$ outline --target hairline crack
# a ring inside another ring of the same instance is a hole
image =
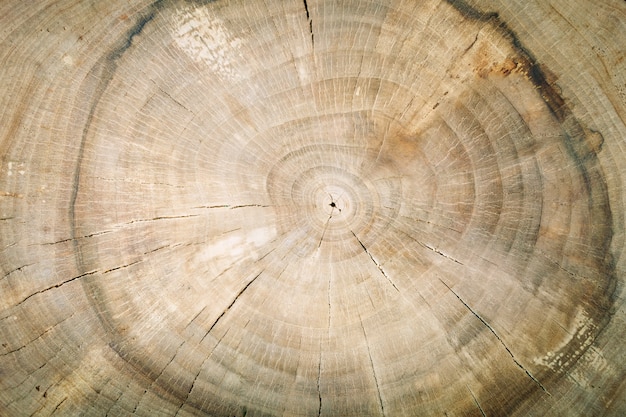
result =
[[[537,378],[534,377],[515,357],[512,352],[500,337],[490,325],[479,315],[447,284],[440,278],[438,278],[441,283],[471,312],[496,338],[505,349],[512,359],[516,365],[526,373],[528,377],[532,379],[534,383],[540,387],[545,393],[550,394]]]

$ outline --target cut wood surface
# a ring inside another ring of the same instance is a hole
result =
[[[626,198],[626,2],[617,0],[485,1],[186,0],[36,1],[4,0],[0,7],[0,416],[486,416],[626,416],[625,202]]]

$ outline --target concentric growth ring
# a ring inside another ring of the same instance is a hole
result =
[[[274,2],[251,1],[201,2],[171,0],[130,9],[85,32],[85,46],[68,46],[62,70],[52,68],[56,94],[68,105],[33,121],[39,136],[16,136],[10,151],[33,164],[51,151],[64,165],[49,168],[59,180],[44,215],[16,202],[24,222],[12,224],[17,236],[49,213],[56,220],[31,243],[51,261],[30,267],[28,276],[5,276],[8,295],[2,319],[44,316],[45,330],[10,330],[28,347],[2,346],[17,362],[38,350],[43,359],[24,370],[56,401],[48,413],[72,413],[92,403],[90,414],[194,415],[299,416],[525,415],[559,393],[571,370],[609,321],[616,275],[612,254],[613,220],[606,175],[597,157],[604,138],[573,115],[546,66],[540,65],[501,18],[476,11],[462,2]],[[12,178],[24,195],[41,194],[51,179],[34,168]],[[0,396],[7,409],[37,413],[36,404],[17,399]],[[0,389],[31,384],[0,370]],[[49,138],[60,141],[58,149],[48,149]],[[54,101],[42,96],[41,112]]]

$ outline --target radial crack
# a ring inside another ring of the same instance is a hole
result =
[[[356,235],[355,233],[351,231],[351,232],[355,238],[359,243],[363,249],[365,253],[369,256],[376,266],[381,273],[394,288],[395,290],[399,292],[399,290],[397,287],[389,277],[386,273],[382,267],[376,260],[368,250],[366,247]]]
[[[152,82],[160,91],[162,93],[166,96],[176,104],[187,111],[188,112],[195,115],[194,113],[179,101],[177,100],[173,97],[156,83],[156,81],[152,80],[151,79]]]
[[[464,56],[475,44],[477,42],[480,31],[480,29],[476,34],[475,38],[474,39],[471,43],[463,52],[461,56]]]
[[[104,271],[103,274],[109,273],[117,270],[129,267],[138,263],[142,262],[142,260],[138,260],[127,264],[123,265],[112,268]]]
[[[206,306],[204,306],[187,324],[185,327],[186,330],[192,322],[193,323],[206,308]]]
[[[334,209],[337,207],[333,204],[335,204],[333,201],[331,204],[331,212],[325,224],[318,246],[318,249],[321,245],[323,240],[329,223],[333,216]]]
[[[307,0],[303,0],[303,2],[306,14],[306,17],[309,24],[309,28],[311,37],[311,42],[313,49],[314,47],[314,36],[313,32],[312,19],[310,16],[309,10],[308,7]]]
[[[220,208],[235,209],[253,207],[257,207],[266,208],[271,207],[270,205],[258,204],[244,204],[236,205],[224,204],[221,204],[217,205],[205,205],[192,207],[195,209],[222,209]]]
[[[171,248],[175,248],[179,247],[183,245],[182,243],[179,243],[175,244],[169,244],[152,249],[143,253],[143,255],[147,255],[164,249]],[[184,246],[189,246],[189,244],[188,244]]]
[[[54,409],[50,414],[51,415],[53,415],[61,406],[68,398],[69,397],[64,397]]]
[[[331,285],[332,271],[331,269],[331,274],[329,274],[328,285],[327,295],[328,311],[328,330],[330,333],[331,321]]]
[[[17,307],[32,297],[39,294],[43,293],[52,289],[58,288],[66,284],[74,281],[89,275],[92,275],[99,271],[95,270],[77,276],[61,282],[61,283],[51,286],[35,292],[29,295],[13,306]]]
[[[364,335],[369,358],[372,369],[374,379],[377,390],[380,408],[381,408],[382,416],[385,417],[384,407],[376,373],[372,358],[369,344],[366,332],[361,318],[360,317],[360,322],[362,330]]]
[[[449,286],[445,282],[439,278],[440,282],[447,287],[450,292],[477,318],[496,338],[504,348],[511,357],[515,364],[521,369],[545,392],[550,395],[546,389],[537,378],[536,378],[517,360],[511,351],[500,337],[490,325],[479,315]]]
[[[211,351],[203,361],[196,374],[192,381],[192,383],[187,393],[186,394],[184,399],[181,403],[176,412],[174,416],[177,417],[184,406],[187,402],[204,366],[208,359],[210,358],[217,347],[228,333],[229,329],[228,328],[222,337],[221,337]]]
[[[458,264],[462,265],[464,264],[452,257],[447,255],[436,248],[435,247],[431,247],[430,245],[419,242],[420,243],[425,247],[430,250],[438,254],[439,255],[444,257]]]
[[[471,389],[466,384],[466,386],[472,397],[476,405],[480,411],[483,417],[486,417],[486,415],[484,411],[478,401]]]
[[[34,265],[34,263],[29,263],[16,268],[6,273],[2,278],[2,279],[6,278],[10,275],[16,272],[20,271],[26,267]]]
[[[538,253],[561,270],[568,274],[569,275],[574,278],[581,279],[588,279],[587,277],[579,275],[573,272],[572,272],[564,267],[558,262],[554,260],[547,255],[542,251],[538,249]]]
[[[248,204],[244,205],[239,205],[231,206],[228,208],[233,209],[243,208],[252,207],[258,207],[265,208],[270,207],[269,205],[253,204]]]
[[[251,280],[243,287],[228,306],[217,318],[210,327],[204,336],[202,337],[201,342],[203,341],[222,318],[232,307],[243,293],[248,289],[251,284],[261,275],[263,271],[261,271]]]
[[[148,222],[162,220],[179,219],[183,218],[198,217],[198,215],[196,214],[189,214],[191,215],[170,216],[159,216],[149,219],[138,219],[127,222],[124,224],[130,224],[142,222]]]
[[[452,257],[442,252],[438,249],[432,246],[418,240],[409,234],[401,230],[400,231],[400,232],[421,246],[434,252],[441,256],[442,256],[458,264],[463,265],[465,265],[463,263]]]
[[[178,346],[174,353],[168,362],[168,363],[163,366],[159,373],[152,381],[150,385],[150,389],[152,389],[154,385],[161,377],[167,368],[172,364],[179,352],[181,347],[185,344],[185,343],[184,339]]]
[[[230,205],[222,204],[220,205],[208,205],[196,206],[192,208],[195,209],[211,209],[224,208],[228,208],[232,207]]]
[[[51,242],[45,242],[37,244],[36,245],[44,246],[47,245],[54,245],[71,241],[75,239],[82,239],[107,234],[113,232],[113,230],[106,230],[102,231],[96,232],[86,235],[73,237],[71,238],[62,239],[57,241]]]
[[[5,356],[19,351],[30,345],[36,341],[42,339],[46,334],[74,317],[76,313],[72,313],[71,315],[65,318],[59,322],[49,327],[36,337],[32,339],[18,347],[1,354],[0,356]]]
[[[321,348],[321,340],[320,342],[320,351],[318,369],[317,387],[319,403],[318,413],[318,417],[320,417],[322,408],[322,401],[320,385],[321,375],[321,363],[322,359]]]

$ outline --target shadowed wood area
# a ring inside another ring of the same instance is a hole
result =
[[[422,416],[626,416],[626,349],[624,210],[626,195],[626,9],[625,1],[299,0],[17,1],[0,1],[0,416],[6,416]]]

